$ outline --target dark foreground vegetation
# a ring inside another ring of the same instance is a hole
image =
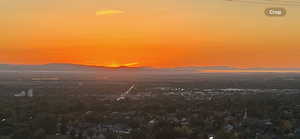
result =
[[[163,77],[146,77],[120,81],[108,80],[59,80],[55,81],[5,80],[0,82],[0,139],[300,139],[300,93],[298,76],[290,75],[266,76],[254,75],[232,76],[222,75],[206,76],[199,76]]]

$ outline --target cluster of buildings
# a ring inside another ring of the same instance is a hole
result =
[[[27,89],[29,90],[25,91],[24,90],[19,93],[15,94],[14,93],[14,97],[33,97],[34,96],[34,92],[33,89]]]

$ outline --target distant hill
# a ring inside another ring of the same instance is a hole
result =
[[[0,64],[0,70],[2,71],[6,70],[11,71],[17,71],[21,70],[30,71],[81,71],[108,70],[134,70],[149,71],[153,70],[162,71],[195,71],[203,69],[201,70],[213,69],[218,70],[216,69],[225,70],[233,69],[235,68],[218,66],[208,67],[186,67],[166,68],[161,68],[141,67],[124,67],[126,66],[118,67],[111,67],[99,66],[81,65],[77,64],[59,63],[49,63],[51,64],[37,65],[22,65],[4,64]]]
[[[50,63],[52,64],[38,65],[16,65],[4,64],[0,64],[0,71],[88,71],[107,70],[118,70],[122,69],[127,70],[138,69],[140,68],[122,67],[115,68],[100,66],[94,66],[84,65],[74,64],[56,63]]]
[[[124,67],[126,66],[113,68],[113,67],[98,66],[82,65],[77,64],[59,63],[49,63],[51,64],[37,65],[22,65],[4,64],[0,64],[0,71],[21,71],[19,72],[26,71],[47,71],[51,72],[60,71],[66,72],[69,71],[92,71],[96,72],[107,71],[105,72],[112,71],[122,71],[127,72],[125,71],[144,72],[170,72],[170,73],[174,72],[189,73],[194,72],[198,72],[210,70],[219,71],[241,70],[245,70],[245,71],[249,70],[266,71],[275,70],[286,71],[290,71],[295,70],[300,71],[300,68],[237,68],[226,66],[205,66],[203,67],[199,66],[183,67],[167,68],[163,68],[141,67]]]

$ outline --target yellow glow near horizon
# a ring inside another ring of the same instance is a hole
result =
[[[132,62],[134,63],[129,63],[123,65],[129,67],[134,67],[139,65],[139,62]]]
[[[111,64],[106,65],[107,67],[111,67],[115,68],[120,67],[136,67],[141,63],[135,62],[123,64],[119,64],[115,62],[114,62]]]

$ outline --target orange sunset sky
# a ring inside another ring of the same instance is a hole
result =
[[[246,4],[221,0],[0,0],[0,63],[7,64],[32,64],[65,63],[106,66],[141,66],[164,67],[189,66],[214,66],[219,65],[239,67],[300,67],[300,7],[294,6],[285,6],[288,12],[285,17],[269,17],[264,15],[264,9],[277,5],[262,5]]]

